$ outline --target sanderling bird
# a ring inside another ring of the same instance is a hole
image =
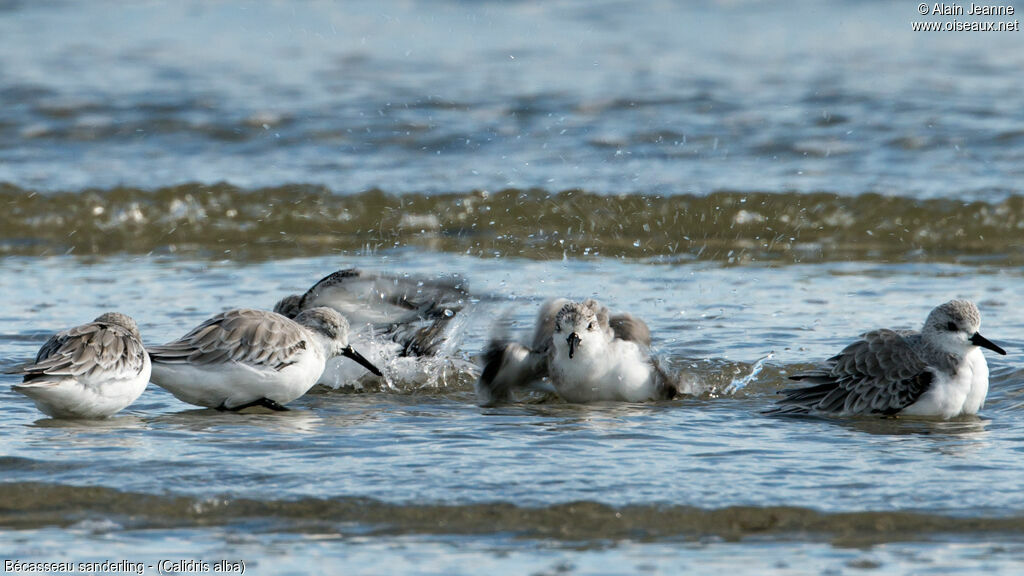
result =
[[[638,402],[673,398],[679,394],[678,383],[660,368],[650,354],[651,333],[644,322],[628,314],[610,315],[607,308],[591,299],[581,302],[558,299],[547,302],[542,308],[538,317],[531,347],[501,339],[491,340],[484,354],[482,374],[476,384],[477,398],[483,406],[508,401],[516,388],[529,388],[547,376],[557,396],[570,403],[609,401]]]
[[[379,376],[380,371],[348,344],[349,325],[345,318],[334,309],[319,307],[302,311],[293,320],[273,312],[249,309],[228,310],[207,320],[178,340],[161,346],[150,347],[149,352],[153,362],[152,381],[185,402],[206,407],[235,411],[259,405],[272,410],[287,410],[283,405],[303,395],[318,381],[328,359],[341,355],[352,359]]]
[[[302,295],[289,295],[274,306],[274,311],[290,318],[312,307],[325,306],[341,312],[353,324],[352,339],[373,359],[387,369],[395,369],[397,359],[432,357],[437,354],[447,337],[447,327],[457,312],[465,306],[468,296],[465,280],[458,276],[429,279],[366,272],[352,268],[337,271],[318,281]],[[362,375],[353,372],[351,364],[331,360],[321,379],[322,383],[333,386],[346,385]],[[395,370],[388,370],[393,377]]]
[[[112,415],[128,406],[141,395],[150,379],[151,363],[144,347],[135,320],[121,313],[105,313],[89,323],[75,327],[52,336],[40,349],[34,362],[16,369],[13,373],[24,375],[23,383],[12,386],[14,390],[31,398],[39,409],[49,416],[61,418],[100,418]]]
[[[936,307],[929,315],[921,331],[881,329],[869,332],[817,369],[791,376],[793,380],[808,382],[814,386],[781,392],[786,395],[770,413],[780,414],[883,415],[899,414],[948,418],[976,414],[983,405],[988,391],[988,366],[979,346],[1005,356],[1004,350],[979,334],[980,314],[973,302],[954,300]]]

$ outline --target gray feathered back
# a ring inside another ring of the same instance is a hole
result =
[[[34,363],[18,368],[15,373],[24,374],[24,382],[74,377],[96,377],[104,373],[138,373],[143,370],[145,363],[145,352],[136,323],[129,316],[118,313],[105,313],[93,322],[72,328],[54,335],[40,348]]]
[[[258,367],[280,370],[298,361],[298,357],[307,349],[309,333],[293,321],[273,312],[251,309],[233,309],[210,318],[179,339],[164,345],[149,347],[149,353],[154,362],[171,364],[184,363],[206,365],[236,362]]]

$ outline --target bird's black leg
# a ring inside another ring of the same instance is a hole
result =
[[[232,411],[237,412],[252,407],[258,406],[266,408],[273,411],[289,411],[290,409],[270,399],[264,397],[241,405],[229,408],[223,403],[217,407],[217,410],[224,411]]]
[[[266,398],[262,398],[256,403],[264,407],[274,411],[289,411],[290,409],[270,399]]]

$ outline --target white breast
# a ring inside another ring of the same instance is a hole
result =
[[[935,416],[950,418],[962,415],[972,415],[977,413],[983,405],[988,391],[988,368],[984,356],[979,348],[975,348],[966,354],[955,374],[939,373],[933,381],[929,389],[918,401],[901,411],[904,415]]]
[[[614,340],[605,353],[589,356],[577,355],[577,359],[568,359],[556,353],[551,366],[552,382],[559,396],[569,402],[621,401],[630,402],[643,402],[656,398],[656,385],[652,366],[646,354],[633,342]]]
[[[980,348],[975,348],[965,356],[964,366],[961,370],[964,374],[964,378],[969,379],[969,391],[963,405],[962,414],[976,414],[984,405],[989,386],[989,373],[986,360]]]

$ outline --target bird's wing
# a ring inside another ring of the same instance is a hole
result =
[[[412,324],[395,324],[383,332],[387,337],[401,346],[400,356],[411,357],[422,357],[435,355],[447,339],[446,333],[450,318],[444,317],[424,323],[420,322]]]
[[[608,317],[608,325],[615,338],[625,341],[632,342],[644,348],[650,349],[652,340],[649,327],[644,321],[626,312]],[[680,385],[680,378],[678,374],[670,374],[656,357],[649,355],[649,360],[655,374],[658,393],[657,400],[669,400],[675,398],[681,394]]]
[[[537,317],[532,343],[532,350],[545,353],[550,346],[555,327],[556,319],[558,313],[564,305],[570,303],[569,299],[561,298],[547,300],[542,306]]]
[[[609,324],[616,338],[637,343],[647,347],[651,345],[651,336],[650,329],[644,321],[627,313],[624,313],[610,317]]]
[[[463,308],[468,297],[468,283],[457,274],[433,278],[367,273],[354,268],[336,271],[320,280],[299,299],[297,309],[306,309],[316,306],[328,306],[342,313],[354,327],[369,327],[372,333],[401,344],[404,356],[426,356],[434,354],[445,341],[447,327],[457,312]]]
[[[482,355],[482,373],[476,384],[476,389],[479,402],[484,406],[511,400],[513,390],[535,388],[548,374],[548,356],[554,331],[556,316],[563,306],[571,301],[560,298],[546,301],[541,307],[537,317],[531,348],[510,340],[506,334],[492,337]],[[499,320],[499,327],[504,323]]]
[[[105,373],[137,374],[143,370],[145,363],[145,350],[141,341],[122,327],[94,322],[75,327],[52,336],[41,348],[34,362],[19,368],[16,372],[25,375],[24,382],[67,377],[90,377]]]
[[[348,318],[353,325],[372,324],[407,323],[418,320],[448,317],[462,309],[469,294],[467,281],[457,274],[433,278],[369,273],[353,268],[335,271],[315,284],[301,297],[300,310],[318,306],[326,306],[336,309]]]
[[[531,350],[520,344],[501,340],[491,340],[484,352],[482,358],[482,373],[476,384],[476,392],[481,406],[511,401],[514,389],[530,389],[547,376],[548,371],[547,354]]]
[[[159,346],[149,347],[149,353],[155,363],[187,363],[202,365],[236,362],[256,367],[279,370],[298,361],[298,358],[309,345],[307,341],[308,335],[300,325],[278,314],[261,310],[235,309],[217,315],[207,320],[178,340]]]
[[[929,389],[935,375],[918,353],[915,344],[920,335],[888,330],[879,330],[864,334],[861,339],[848,346],[839,354],[830,359],[822,368],[794,375],[791,379],[810,383],[814,386],[782,392],[786,395],[772,412],[781,413],[806,413],[811,412],[853,414],[894,414],[913,403]]]

